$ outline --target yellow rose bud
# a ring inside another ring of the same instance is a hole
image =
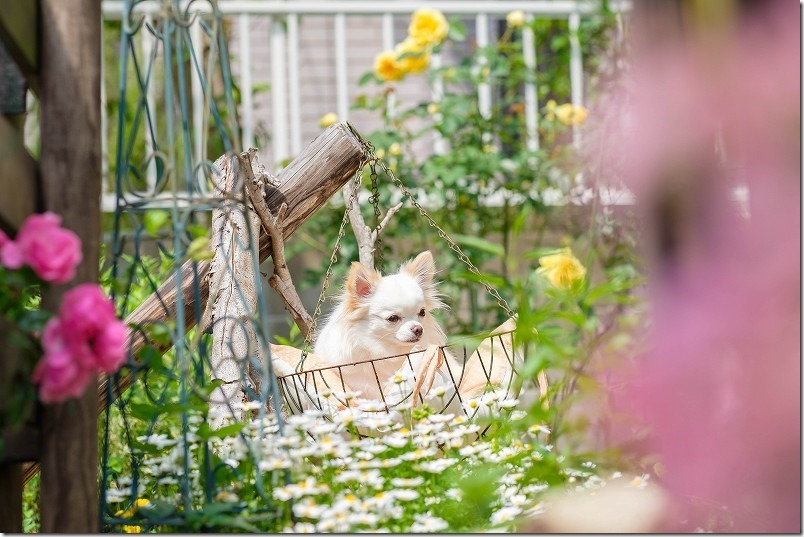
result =
[[[524,26],[525,22],[525,13],[520,10],[510,11],[506,16],[506,20],[508,25],[513,28],[520,28]]]
[[[433,115],[437,114],[440,110],[439,104],[435,103],[432,103],[428,104],[427,109],[428,114]]]
[[[374,70],[377,77],[384,81],[397,81],[403,78],[405,74],[400,64],[397,60],[397,54],[393,51],[383,51],[375,57]]]
[[[399,143],[395,142],[389,146],[388,151],[389,155],[396,156],[400,155],[402,151],[401,152],[401,147]]]
[[[428,50],[409,37],[395,47],[395,51],[397,55],[397,60],[402,70],[408,73],[419,73],[425,70],[429,65],[429,59],[430,55]],[[403,59],[400,57],[406,55]]]
[[[449,25],[445,17],[440,11],[430,8],[420,8],[413,13],[412,19],[408,29],[409,36],[415,41],[423,46],[434,46],[439,44],[446,38],[449,29]]]
[[[330,112],[320,118],[319,125],[324,128],[328,127],[332,125],[338,121],[338,117],[336,113]]]
[[[540,267],[535,271],[542,275],[554,286],[563,289],[569,289],[585,278],[587,270],[572,253],[570,248],[566,247],[552,254],[539,258]]]
[[[381,148],[375,151],[375,155],[378,159],[382,159],[385,155],[385,150]]]
[[[577,126],[582,124],[588,115],[588,110],[582,106],[576,106],[570,103],[559,105],[555,110],[555,115],[559,121],[567,125]]]

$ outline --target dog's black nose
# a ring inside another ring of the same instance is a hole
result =
[[[419,337],[422,335],[423,331],[423,327],[419,325],[416,325],[411,329],[414,335],[417,335],[415,336]]]

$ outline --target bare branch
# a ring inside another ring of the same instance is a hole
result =
[[[386,226],[392,217],[405,205],[401,202],[398,204],[390,208],[378,226],[371,234],[372,244],[376,244],[377,239],[379,235]]]
[[[259,217],[263,227],[271,239],[271,252],[274,268],[274,274],[269,278],[268,282],[281,298],[287,311],[291,314],[302,335],[306,338],[312,328],[312,318],[304,307],[287,266],[284,250],[284,226],[283,221],[289,207],[285,202],[280,205],[276,215],[272,214],[265,200],[259,178],[255,178],[251,166],[250,154],[244,152],[241,156],[241,163],[246,174],[246,185],[252,206]]]
[[[371,230],[366,224],[359,207],[358,198],[358,194],[354,190],[351,182],[344,186],[343,194],[349,215],[349,220],[358,244],[359,260],[362,264],[370,268],[374,268],[374,252],[375,240],[372,236]],[[354,195],[354,202],[350,203]]]

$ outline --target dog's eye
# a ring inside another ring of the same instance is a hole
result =
[[[401,320],[401,318],[397,315],[392,315],[387,318],[387,320],[390,322],[395,323]]]
[[[426,314],[425,310],[423,307],[418,314],[420,317],[424,317]]]

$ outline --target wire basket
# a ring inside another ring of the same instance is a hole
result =
[[[315,409],[325,415],[352,409],[368,412],[391,412],[426,405],[435,412],[460,414],[471,417],[490,411],[498,402],[509,401],[517,397],[520,385],[518,371],[524,359],[514,345],[515,320],[511,319],[484,337],[475,348],[464,345],[434,346],[404,354],[350,363],[331,365],[310,354],[305,361],[306,370],[289,372],[289,358],[298,358],[300,351],[291,347],[273,348],[278,383],[287,413],[296,414]],[[376,389],[367,394],[353,392],[348,380],[360,377],[364,383],[368,379]],[[382,379],[377,366],[390,360],[399,362],[398,372],[387,379]]]

